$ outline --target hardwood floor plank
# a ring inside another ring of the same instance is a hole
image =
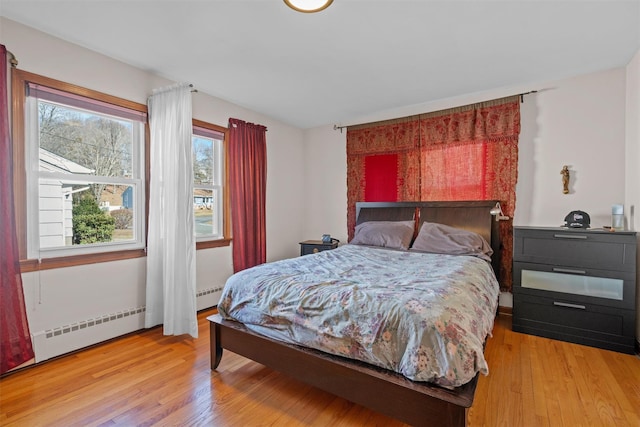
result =
[[[549,426],[549,412],[547,406],[547,401],[545,397],[545,392],[546,374],[543,359],[536,345],[539,339],[526,335],[522,334],[521,352],[530,354],[528,361],[531,365],[527,368],[531,371],[532,387],[531,394],[532,400],[528,402],[524,402],[525,405],[531,405],[536,420],[540,420],[542,422],[541,426]]]
[[[623,394],[618,395],[612,391],[617,387],[611,382],[605,379],[611,376],[610,368],[603,359],[603,352],[590,351],[585,360],[586,369],[585,372],[591,385],[591,395],[592,403],[597,408],[597,412],[600,420],[604,423],[612,425],[619,425],[621,420],[625,419],[624,411],[620,405],[620,398],[623,398]]]
[[[218,371],[210,371],[207,316],[215,311],[209,310],[199,314],[199,338],[163,337],[161,328],[146,330],[10,374],[0,379],[0,425],[5,426],[186,426],[238,426],[267,425],[291,427],[310,426],[383,426],[402,427],[402,423],[312,387],[226,350]],[[491,374],[479,378],[474,405],[469,412],[469,426],[640,426],[640,357],[512,332],[510,315],[499,315],[492,336],[488,339],[485,352]]]
[[[541,425],[545,425],[541,419],[536,415],[535,406],[531,404],[534,400],[534,392],[535,394],[533,375],[531,367],[531,353],[529,352],[527,347],[523,346],[521,341],[519,341],[514,351],[519,356],[518,361],[521,365],[520,377],[521,387],[520,385],[521,394],[519,400],[519,405],[522,411],[522,425],[527,427],[531,426],[532,427]]]
[[[610,351],[602,354],[605,362],[609,367],[610,374],[616,379],[611,382],[611,386],[615,388],[614,392],[617,400],[622,407],[624,412],[626,421],[631,425],[636,420],[640,419],[640,406],[638,403],[640,400],[640,365],[632,363],[628,363],[627,360],[618,353]]]

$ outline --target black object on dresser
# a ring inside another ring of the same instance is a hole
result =
[[[329,250],[337,248],[338,244],[337,240],[330,243],[325,243],[321,240],[308,240],[299,243],[300,245],[300,255],[305,255],[320,252],[325,250]]]
[[[635,349],[636,290],[636,267],[637,239],[636,232],[596,230],[581,230],[562,228],[514,227],[513,282],[513,330],[520,332],[633,354]]]

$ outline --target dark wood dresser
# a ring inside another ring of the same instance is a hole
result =
[[[299,242],[300,246],[300,255],[305,255],[320,252],[325,250],[329,250],[334,249],[338,247],[338,241],[333,241],[330,243],[325,243],[321,240],[306,240],[308,241]]]
[[[627,353],[634,353],[635,347],[637,237],[635,232],[557,228],[523,227],[514,227],[513,284],[513,331],[526,333]]]

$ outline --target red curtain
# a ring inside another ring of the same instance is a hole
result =
[[[1,105],[0,112],[1,145],[0,158],[0,188],[0,230],[3,237],[0,247],[0,270],[1,274],[0,309],[0,375],[28,361],[34,357],[29,328],[26,314],[18,251],[15,223],[13,181],[13,157],[9,129],[7,79],[7,53],[5,45],[0,45],[0,101]]]
[[[520,129],[519,97],[516,96],[458,108],[378,123],[349,127],[347,135],[348,226],[351,239],[355,223],[355,201],[383,201],[380,197],[389,194],[389,190],[378,191],[382,183],[388,183],[390,174],[396,173],[397,201],[462,200],[499,200],[506,215],[512,217],[515,209],[515,188],[517,177],[517,146]],[[511,289],[512,229],[511,221],[502,221],[500,225],[501,242],[503,246],[500,269],[498,276],[503,290]],[[396,155],[397,164],[390,167],[388,163],[392,155]],[[387,164],[373,159],[385,155]]]
[[[422,115],[420,120],[421,164],[422,178],[421,183],[420,200],[499,200],[504,213],[512,218],[515,210],[515,189],[517,180],[518,140],[520,129],[520,120],[519,97],[516,96],[440,112]],[[503,290],[511,290],[512,282],[512,221],[501,221],[499,226],[502,249],[500,267],[497,275]]]
[[[229,122],[229,177],[233,241],[233,264],[235,272],[266,262],[266,127],[231,118]]]
[[[378,125],[349,127],[347,134],[347,177],[348,221],[349,239],[352,238],[355,225],[355,204],[359,201],[412,201],[419,200],[419,164],[420,160],[419,143],[419,120],[413,117]]]

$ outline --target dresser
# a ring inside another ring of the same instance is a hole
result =
[[[325,243],[321,240],[306,240],[308,241],[299,242],[300,246],[300,255],[305,255],[320,252],[325,250],[329,250],[334,249],[338,247],[338,241],[334,240],[329,243]]]
[[[634,353],[635,345],[637,236],[635,232],[531,227],[514,227],[513,282],[513,330],[520,332],[592,346],[627,353]]]

